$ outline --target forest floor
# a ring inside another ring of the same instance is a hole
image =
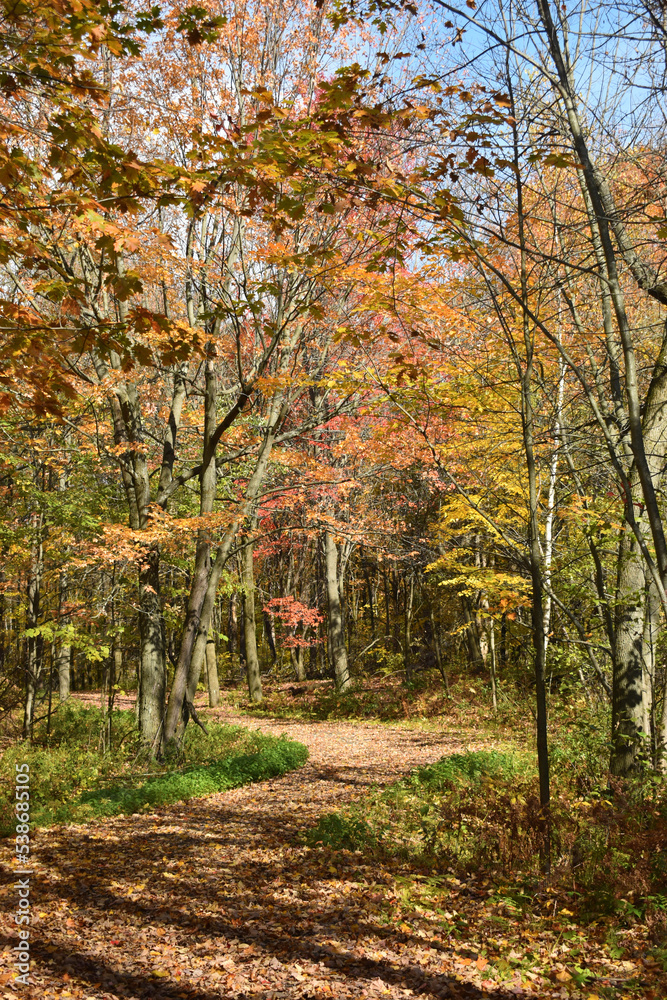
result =
[[[311,758],[303,768],[277,779],[142,814],[75,826],[37,830],[33,835],[31,890],[31,986],[14,983],[16,891],[11,841],[0,844],[3,878],[0,998],[99,1000],[200,1000],[374,998],[462,998],[557,997],[590,1000],[667,997],[667,983],[658,966],[643,953],[640,933],[634,949],[627,941],[623,959],[613,957],[598,935],[591,935],[585,956],[578,945],[578,962],[586,965],[585,985],[570,974],[567,912],[538,923],[526,922],[518,911],[499,903],[486,879],[471,877],[465,882],[440,874],[437,910],[428,901],[434,879],[397,859],[304,846],[303,835],[319,817],[447,753],[495,747],[494,741],[468,728],[428,730],[363,723],[251,719],[225,704],[209,716],[275,734],[283,733],[308,745]],[[444,929],[456,917],[456,938]]]

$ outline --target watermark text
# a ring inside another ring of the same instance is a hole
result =
[[[30,780],[29,764],[16,764],[15,785],[15,803],[16,822],[15,853],[19,866],[16,872],[17,880],[14,886],[17,893],[17,905],[14,919],[18,929],[19,944],[13,948],[17,973],[15,981],[29,986],[30,960],[30,877],[32,873],[30,866]]]

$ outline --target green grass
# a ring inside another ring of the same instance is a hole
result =
[[[110,742],[101,710],[71,704],[63,707],[53,719],[50,734],[43,725],[37,729],[32,743],[17,743],[7,749],[0,762],[0,834],[7,836],[14,834],[14,777],[16,764],[26,763],[30,766],[31,821],[36,827],[68,822],[85,822],[96,817],[131,813],[219,792],[248,783],[278,776],[303,764],[308,756],[307,748],[297,742],[249,731],[241,727],[208,723],[208,736],[196,727],[188,727],[182,750],[168,761],[156,762],[146,755],[137,736],[133,712],[113,712]]]
[[[255,752],[235,755],[207,765],[162,775],[148,780],[137,788],[115,785],[83,792],[75,806],[75,811],[80,817],[93,816],[105,816],[135,813],[147,808],[166,805],[212,794],[247,784],[280,776],[303,765],[308,757],[308,750],[303,744],[283,738],[264,736],[255,739]],[[66,805],[57,810],[45,810],[42,818],[54,823],[69,817],[70,809]]]

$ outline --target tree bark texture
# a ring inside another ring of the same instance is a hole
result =
[[[344,637],[337,569],[338,553],[336,544],[330,531],[325,531],[325,560],[328,606],[328,632],[330,656],[337,690],[342,693],[349,688],[351,682]]]
[[[210,542],[209,531],[202,527],[198,533],[194,567],[191,584],[185,623],[168,703],[163,738],[163,748],[175,739],[182,716],[183,703],[187,687],[192,652],[199,628],[202,608],[206,594],[210,565]],[[210,514],[213,510],[216,491],[216,469],[214,453],[210,453],[210,441],[217,425],[217,380],[212,360],[207,358],[205,376],[205,388],[204,453],[208,455],[208,460],[203,466],[200,476],[200,516]]]
[[[242,573],[244,616],[244,627],[247,677],[250,700],[256,704],[262,703],[262,695],[261,674],[257,650],[255,608],[255,592],[253,548],[250,538],[246,543],[242,557]]]
[[[144,553],[139,576],[140,599],[139,604],[141,649],[138,724],[143,741],[156,750],[159,739],[164,715],[166,683],[166,673],[163,620],[160,598],[159,570],[160,556],[158,547],[152,547]]]
[[[70,675],[71,653],[71,646],[67,645],[62,645],[57,648],[55,659],[55,665],[58,678],[59,700],[62,704],[69,699],[70,693]]]
[[[206,656],[207,682],[209,701],[209,707],[214,708],[219,704],[220,696],[220,690],[217,664],[216,645],[215,638],[209,633],[206,645]]]
[[[615,622],[615,641],[613,650],[612,713],[612,749],[610,765],[611,773],[618,776],[627,776],[633,768],[644,721],[644,647],[645,607],[645,566],[636,538],[625,525],[619,544]]]
[[[43,516],[41,513],[33,518],[34,533],[31,547],[30,568],[27,590],[27,606],[26,625],[28,629],[35,629],[39,623],[42,579],[44,566],[43,557]],[[43,641],[41,636],[28,636],[25,675],[26,680],[23,727],[23,735],[25,739],[32,739],[35,707],[42,666]]]

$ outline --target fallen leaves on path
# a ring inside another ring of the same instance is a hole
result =
[[[308,745],[312,756],[307,766],[280,779],[165,808],[148,815],[122,817],[85,827],[52,828],[33,835],[31,986],[13,983],[16,903],[10,843],[1,845],[5,884],[2,895],[3,947],[0,998],[99,1000],[210,1000],[372,998],[434,997],[504,1000],[510,997],[622,997],[620,989],[645,970],[635,962],[611,962],[598,947],[585,957],[603,992],[596,994],[593,982],[579,991],[569,971],[566,942],[534,935],[519,919],[501,919],[503,938],[498,933],[498,904],[483,881],[462,882],[442,874],[436,901],[429,903],[429,878],[395,861],[304,847],[299,838],[323,813],[344,805],[375,784],[382,785],[447,753],[488,746],[432,732],[340,723],[262,722],[257,727],[272,733],[284,732]],[[222,708],[223,721],[249,724]],[[646,987],[643,998],[665,996]],[[414,884],[425,889],[415,897]]]

